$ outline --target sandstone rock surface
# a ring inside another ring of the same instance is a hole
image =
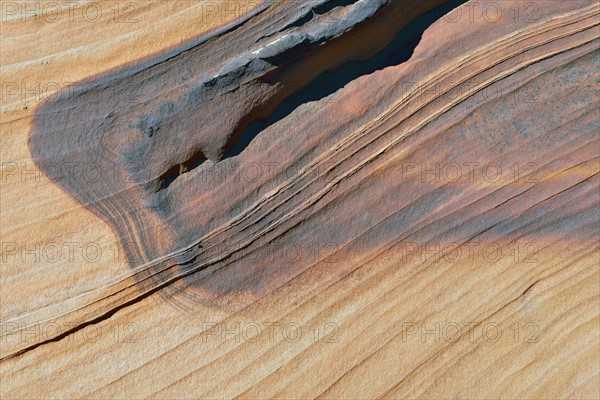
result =
[[[0,231],[2,237],[0,391],[1,398],[405,398],[410,399],[483,398],[600,398],[599,114],[598,74],[600,6],[592,0],[554,1],[339,0],[175,2],[99,2],[100,18],[91,18],[84,3],[52,13],[42,7],[35,16],[20,2],[3,4]]]

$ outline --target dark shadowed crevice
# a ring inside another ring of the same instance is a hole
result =
[[[358,0],[333,0],[312,8],[307,11],[307,14],[302,17],[296,21],[286,26],[277,32],[282,32],[291,28],[302,27],[313,19],[315,15],[322,15],[327,13],[335,8],[340,7],[345,7],[354,4]]]
[[[189,172],[202,165],[207,159],[202,152],[197,152],[185,162],[180,164],[176,164],[159,177],[158,182],[158,190],[163,190],[167,188],[181,175],[185,173]]]
[[[375,55],[365,61],[350,61],[335,70],[323,72],[307,86],[295,92],[282,102],[268,118],[264,120],[257,118],[240,132],[234,143],[225,153],[223,159],[239,155],[259,133],[285,118],[301,105],[310,102],[320,100],[336,92],[351,82],[361,77],[392,66],[396,66],[410,59],[424,32],[436,21],[454,9],[467,2],[467,0],[452,0],[445,5],[425,13],[415,19],[397,33],[391,42]],[[331,9],[335,7],[332,3],[354,3],[351,1],[344,0],[336,2],[328,2],[327,6]]]

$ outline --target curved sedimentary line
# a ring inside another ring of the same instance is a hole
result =
[[[206,234],[209,238],[212,235],[217,234],[229,228],[238,224],[236,220],[232,219],[227,223],[223,224],[222,228]],[[254,209],[250,208],[245,211],[239,214],[236,218],[242,221],[253,214],[258,208]],[[151,261],[144,255],[138,255],[137,259],[138,258],[147,262]],[[100,200],[108,198],[106,197],[98,197],[93,200],[89,201],[96,203]],[[131,236],[135,237],[135,242],[139,243],[141,239],[134,234]],[[311,171],[315,168],[310,169],[310,165],[306,171]],[[114,219],[116,216],[114,213],[110,213]],[[123,222],[131,225],[131,221],[129,222]],[[265,202],[261,200],[257,203]],[[123,219],[119,216],[118,219]],[[351,136],[349,139],[353,138]],[[344,144],[342,142],[340,145]],[[120,191],[116,193],[121,193]]]
[[[195,272],[209,264],[218,262],[224,260],[232,254],[228,254],[208,260],[197,268],[192,269],[183,274],[178,276],[185,276]],[[264,229],[261,233],[262,234],[266,233],[272,230],[279,224],[283,221],[281,220],[274,222],[271,226]],[[547,58],[566,50],[560,50],[562,51],[557,51],[549,55],[547,54],[532,62],[536,62],[542,59]],[[244,248],[251,244],[253,241],[248,241],[242,245]],[[376,157],[373,156],[368,159],[364,161],[369,162]],[[172,281],[171,282],[178,279],[178,277],[174,277],[168,281]],[[396,143],[392,143],[387,146],[388,148],[394,145]],[[351,171],[345,175],[348,176],[355,171]],[[403,138],[398,138],[395,142],[399,142]],[[310,204],[310,199],[304,203],[305,204]],[[521,65],[520,68],[523,68],[527,65]],[[427,120],[422,123],[426,124]],[[329,188],[325,189],[326,192]],[[575,46],[571,48],[579,47]],[[356,171],[359,168],[355,168]],[[241,248],[237,249],[241,251]],[[486,83],[489,85],[490,83]]]
[[[508,35],[503,39],[498,41],[498,45],[490,47],[482,47],[473,53],[475,57],[468,56],[461,58],[458,62],[454,63],[457,67],[442,74],[434,74],[430,75],[430,79],[423,82],[428,87],[417,91],[413,91],[400,98],[396,103],[378,117],[377,120],[366,126],[366,129],[373,129],[378,126],[392,115],[397,112],[401,104],[405,103],[409,104],[413,97],[443,81],[443,80],[476,63],[491,55],[499,52],[510,45],[516,44],[540,34],[557,28],[554,28],[537,30],[533,29],[529,30],[524,30],[512,35]],[[526,51],[553,41],[570,35],[570,33],[563,36],[559,36],[548,40],[539,44],[516,50],[513,54],[502,59],[498,62],[472,74],[457,82],[455,86],[450,88],[444,94],[456,87],[463,84],[478,75],[482,72],[490,69],[514,56]],[[597,22],[572,33],[577,33],[599,24]],[[558,28],[570,24],[556,24]],[[583,19],[575,19],[575,24]],[[423,104],[422,108],[432,102]],[[510,39],[519,39],[511,42]],[[435,96],[436,99],[442,96]],[[541,27],[545,24],[539,24]],[[591,13],[596,15],[599,13]],[[534,31],[532,35],[530,31]],[[507,46],[503,46],[506,42]]]
[[[471,53],[471,55],[460,58],[452,64],[457,67],[442,74],[433,74],[424,80],[423,84],[430,88],[442,81],[446,78],[471,65],[482,60],[489,55],[500,51],[505,43],[514,44],[535,36],[540,33],[552,30],[553,28],[537,30],[535,25],[529,29],[517,32],[506,36],[491,47],[482,47]],[[419,91],[411,91],[400,98],[386,111],[378,116],[376,121],[366,125],[355,133],[340,141],[338,145],[334,147],[332,151],[336,150],[345,144],[345,142],[353,140],[356,137],[366,133],[366,129],[374,128],[387,119],[397,111],[397,107],[404,102],[408,103],[413,97],[418,95]],[[478,75],[481,72],[476,72],[461,81],[444,93],[444,94],[455,87]],[[560,24],[560,18],[557,18],[557,27],[565,26],[569,24]],[[532,46],[524,50],[518,50],[513,55],[532,48],[538,46]],[[568,21],[580,22],[582,18],[579,19],[575,18]],[[493,67],[499,63],[481,70],[484,71]],[[566,17],[574,15],[575,13],[564,14]],[[590,15],[596,15],[599,13],[591,11]],[[539,26],[544,27],[545,24],[540,23]],[[511,43],[510,39],[520,39],[515,40]],[[583,15],[586,19],[589,15]],[[590,7],[592,11],[595,9]],[[527,35],[532,32],[534,34]],[[425,88],[420,91],[425,91]]]
[[[232,254],[223,255],[209,260],[190,271],[196,271],[208,265],[215,263],[224,259],[231,255]],[[389,144],[386,148],[382,149],[376,154],[372,155],[369,159],[364,161],[363,164],[369,162],[383,152],[388,148],[402,140],[404,138],[399,138],[393,143]],[[323,190],[321,194],[314,195],[312,198],[315,201],[327,192],[342,179],[338,179],[336,182],[331,184]],[[264,229],[259,235],[266,233],[270,231],[284,220],[274,221],[271,226]],[[362,166],[357,166],[346,174],[345,173],[344,177],[348,176],[356,171],[362,167]],[[250,244],[253,241],[249,241],[242,245],[242,247],[236,247],[238,251]],[[424,121],[418,126],[421,127],[429,122],[434,118],[429,118],[429,120]],[[303,204],[308,206],[314,202],[310,199]],[[163,260],[154,260],[155,264],[160,262]],[[278,190],[275,194],[282,190],[282,188],[278,188]],[[480,89],[487,85],[480,85]],[[262,207],[262,205],[258,203],[258,208]],[[510,72],[504,76],[506,76],[513,72]],[[414,129],[410,132],[413,132],[417,129]],[[145,267],[153,265],[154,264],[150,264]],[[462,101],[461,99],[455,103]],[[165,257],[169,259],[169,255]],[[296,211],[295,215],[296,214],[300,211]],[[487,84],[493,83],[492,81]],[[451,107],[447,107],[448,110]],[[180,252],[175,254],[181,254]]]
[[[334,188],[340,182],[353,174],[378,157],[390,148],[404,140],[410,135],[424,127],[432,121],[458,104],[458,102],[447,106],[436,114],[431,115],[416,125],[413,125],[410,130],[406,131],[404,135],[398,137],[365,159],[359,164],[355,166],[345,173],[339,176],[327,185],[319,192],[315,194],[304,202],[291,213],[286,214],[286,218],[273,222],[271,226],[267,227],[262,231],[257,233],[259,237],[275,229],[280,223],[297,215],[314,204]],[[508,72],[505,77],[531,64],[527,62],[520,67]],[[478,89],[480,90],[502,78],[497,79],[481,85]],[[560,53],[560,51],[534,61],[536,62]],[[235,248],[244,248],[255,240],[247,241],[242,247]]]
[[[342,141],[329,152],[316,159],[314,163],[302,169],[299,174],[271,191],[259,201],[245,211],[233,218],[227,223],[203,236],[187,248],[172,252],[145,265],[142,267],[150,267],[168,259],[183,253],[198,244],[237,225],[250,217],[263,207],[270,199],[277,198],[277,195],[288,188],[292,185],[298,182],[299,178],[306,175],[317,168],[320,162],[328,160],[334,155],[341,151],[354,142],[357,138],[361,137],[379,126],[397,112],[402,103],[406,102],[410,105],[409,101],[412,96],[416,96],[419,91],[413,91],[403,98],[399,99],[395,104],[379,116],[376,121],[365,126],[357,130],[355,134]],[[483,71],[487,70],[523,52],[582,31],[599,24],[596,22],[575,31],[554,37],[538,44],[530,46],[524,49],[516,50],[512,55],[500,60],[495,64],[476,72],[459,82],[455,86],[450,88],[445,92],[435,97],[429,102],[414,110],[412,114],[406,117],[407,119],[423,108],[455,87],[478,75]],[[522,67],[506,73],[501,77],[491,80],[484,84],[479,85],[474,93],[469,94],[469,96],[502,78],[506,77],[512,73],[544,58],[545,57],[541,57],[535,61],[528,63],[524,63]],[[407,135],[419,129],[444,112],[453,107],[468,96],[460,98],[445,110],[431,117],[420,124],[418,129],[412,129]],[[270,212],[286,202],[317,179],[317,178],[308,183],[267,211]],[[463,68],[493,53],[485,52],[486,48],[478,52],[483,56],[472,60],[467,56],[463,60],[472,61],[464,64]],[[526,36],[530,31],[523,31],[521,35],[511,35],[510,39],[521,36]],[[386,150],[383,149],[371,157],[368,162]],[[404,136],[391,144],[386,149],[404,139]],[[430,79],[432,85],[442,79]],[[514,42],[517,43],[535,35],[530,36]],[[547,57],[550,57],[560,52],[555,52]],[[200,254],[209,249],[210,247],[202,251]],[[330,168],[328,171],[336,167],[337,165]],[[539,30],[542,32],[551,30]],[[571,48],[563,50],[564,51],[571,50]],[[360,169],[355,167],[354,171]],[[558,27],[562,26],[557,22]],[[450,72],[447,76],[451,76]]]
[[[377,122],[369,124],[359,130],[353,135],[340,143],[328,153],[316,159],[317,162],[305,168],[295,177],[269,192],[267,196],[246,211],[241,213],[228,224],[223,224],[222,226],[208,233],[187,248],[172,252],[159,258],[156,258],[145,264],[139,265],[139,269],[145,269],[161,263],[188,251],[200,242],[205,241],[211,237],[227,230],[250,218],[254,214],[264,207],[266,201],[270,199],[277,198],[277,195],[297,182],[299,177],[305,176],[316,168],[319,162],[330,159],[332,155],[340,152],[357,138],[369,132],[386,120],[392,115],[397,112],[402,103],[406,102],[408,103],[411,97],[416,95],[418,91],[414,91],[402,98],[388,110],[377,118]],[[392,146],[405,139],[406,136],[421,128],[466,98],[467,97],[456,99],[453,105],[449,105],[443,110],[423,121],[418,125],[380,150],[329,185],[323,189],[322,194],[314,195],[303,204],[307,207],[312,204],[326,193],[341,180],[355,172],[367,163],[371,161]],[[474,58],[466,57],[462,60],[467,60],[470,62],[462,63],[463,68],[493,53],[489,53],[490,48],[484,48],[475,53],[482,56]],[[511,35],[508,40],[502,41],[510,43],[510,39],[520,38],[512,43],[517,43],[530,37],[535,36],[527,30],[515,35]],[[270,212],[286,202],[310,184],[315,181],[313,180],[265,212]],[[503,76],[487,82],[478,86],[476,92],[491,84],[515,72],[517,69],[507,71]],[[213,264],[231,255],[227,254],[209,260],[193,269],[197,270],[201,269],[207,265]],[[551,42],[586,29],[597,24],[597,22],[587,27],[562,35],[557,36],[541,43],[541,45]],[[271,226],[264,229],[259,235],[268,232],[289,217],[281,220],[273,222]],[[444,92],[419,108],[405,118],[408,118],[442,95],[448,92]],[[457,84],[461,84],[478,75],[482,72],[478,71],[469,76]],[[430,79],[430,85],[437,81],[441,81],[443,77],[436,76],[436,79]],[[519,69],[544,58],[541,57],[533,62],[523,64]],[[511,58],[508,56],[498,62],[498,64]],[[535,44],[525,49],[528,50],[537,47]],[[540,30],[532,29],[534,32],[551,30],[552,29]],[[252,242],[248,242],[242,247],[236,249],[240,250]],[[199,253],[199,255],[213,247],[209,247]],[[517,50],[512,56],[520,52],[523,50]],[[560,27],[560,21],[557,21],[556,26]],[[496,64],[485,69],[493,68]],[[295,210],[297,214],[301,210]],[[559,53],[557,52],[546,57]],[[451,76],[449,72],[446,76]],[[334,169],[337,165],[329,169]]]
[[[314,163],[302,169],[299,174],[270,192],[260,201],[223,225],[222,226],[206,234],[201,240],[205,240],[216,234],[220,233],[246,219],[252,215],[256,209],[260,208],[261,204],[278,194],[285,189],[299,180],[298,178],[315,170],[321,161],[330,159],[330,153],[341,151],[357,139],[361,137],[378,126],[392,115],[397,112],[396,106],[400,106],[403,102],[407,102],[411,99],[413,95],[417,95],[418,91],[414,91],[399,100],[389,109],[378,117],[376,121],[358,129],[355,134],[349,136],[340,142],[328,153],[316,158]],[[454,87],[450,87],[447,91],[432,99],[430,103],[444,94],[455,87],[480,74],[482,72],[478,71],[459,82]],[[476,58],[472,60],[468,57],[463,60],[473,61],[467,65],[481,60],[481,58]],[[517,50],[512,56],[521,52],[538,46],[532,46],[524,50]],[[555,39],[559,39],[565,36],[561,36],[541,43],[542,45]],[[431,79],[431,86],[437,83],[438,79]],[[496,64],[482,71],[493,68]],[[421,108],[425,107],[429,103],[425,103]],[[484,57],[490,53],[483,53]],[[500,60],[498,64],[504,61]]]
[[[574,61],[572,60],[570,61],[569,61],[565,64],[563,65],[566,65]],[[398,214],[396,213],[401,212],[399,211],[392,214]],[[389,160],[385,162],[387,163],[386,164],[390,162]],[[554,196],[553,194],[551,197]],[[537,76],[539,76],[538,74]],[[514,197],[516,197],[515,195]],[[413,233],[415,233],[414,231]],[[352,242],[351,240],[350,242]],[[577,59],[577,58],[576,57],[576,59]],[[533,77],[533,79],[534,79],[534,78]],[[515,90],[516,90],[516,89],[515,88]],[[389,219],[389,216],[388,217]],[[385,218],[384,217],[384,219],[385,219]],[[418,231],[418,230],[417,229],[417,231]],[[364,232],[363,231],[363,233],[364,233]],[[314,265],[314,264],[313,263],[313,265]],[[301,274],[302,274],[302,273],[301,272]]]
[[[426,125],[438,116],[453,107],[456,104],[448,106],[446,109],[441,110],[435,115],[423,121],[408,132],[403,136],[398,138],[377,152],[373,154],[367,159],[363,160],[361,164],[356,166],[337,180],[329,184],[323,191],[322,193],[315,194],[312,199],[307,200],[304,204],[311,205],[340,181],[364,166],[367,163],[371,161],[394,145],[405,139],[410,134]],[[498,78],[481,85],[478,89],[479,90],[503,78]],[[274,226],[281,222],[281,220],[273,223],[272,227],[266,228],[262,232],[256,233],[259,235],[266,233]],[[528,64],[520,65],[522,66],[506,73],[505,76],[507,76],[519,69],[525,68]],[[554,55],[560,53],[560,51],[553,54],[541,57],[533,62],[535,62]],[[463,100],[465,99],[460,99],[459,102]],[[296,212],[300,212],[301,210]]]

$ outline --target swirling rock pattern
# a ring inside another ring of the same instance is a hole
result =
[[[115,259],[97,261],[80,273],[72,263],[35,262],[36,273],[19,265],[13,246],[2,247],[13,267],[3,267],[3,287],[19,288],[31,274],[45,284],[44,271],[59,271],[53,286],[63,287],[61,295],[40,298],[25,306],[3,296],[2,397],[313,398],[595,398],[599,397],[599,181],[598,4],[591,0],[490,2],[373,0],[309,1],[246,2],[223,20],[202,26],[173,43],[154,32],[139,42],[164,40],[161,51],[133,54],[126,65],[107,65],[94,75],[75,69],[78,83],[25,111],[6,107],[11,118],[2,129],[12,129],[45,179],[41,187],[72,208],[57,221],[59,233],[76,236],[84,217],[108,231],[125,261],[117,277],[99,277]],[[20,185],[9,162],[3,184],[14,197],[40,188]],[[3,201],[2,210],[35,238],[35,224],[22,212],[9,213]],[[167,5],[149,2],[142,10],[155,19]],[[6,234],[19,239],[19,229],[2,224]],[[168,18],[197,13],[191,5]],[[89,329],[111,332],[90,341]],[[233,2],[202,9],[204,15]],[[69,175],[66,165],[82,167]],[[35,297],[26,292],[13,298]]]

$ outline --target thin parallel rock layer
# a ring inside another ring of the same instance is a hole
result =
[[[90,321],[157,288],[179,306],[192,309],[197,302],[234,312],[286,285],[297,285],[297,291],[308,290],[307,275],[326,281],[347,276],[366,261],[403,243],[465,243],[471,239],[507,246],[525,233],[535,236],[538,247],[569,236],[583,246],[597,246],[598,227],[587,223],[594,208],[569,204],[569,194],[590,205],[598,188],[598,118],[592,106],[598,102],[595,65],[598,59],[598,7],[591,1],[543,2],[534,18],[524,21],[505,14],[495,22],[442,18],[426,31],[409,61],[356,79],[328,97],[302,105],[260,132],[244,149],[234,148],[249,126],[272,115],[285,100],[328,71],[335,71],[348,61],[367,61],[394,40],[394,36],[415,17],[446,2],[430,0],[417,6],[410,2],[362,0],[327,9],[318,2],[305,2],[303,13],[292,12],[297,3],[277,2],[231,30],[155,65],[107,76],[82,84],[82,89],[39,107],[29,145],[38,165],[64,189],[114,228],[126,250],[138,286],[122,281],[82,299],[68,312]],[[103,172],[100,179],[87,175],[65,177],[58,167],[68,160],[84,161]],[[33,312],[20,320],[36,320]]]

